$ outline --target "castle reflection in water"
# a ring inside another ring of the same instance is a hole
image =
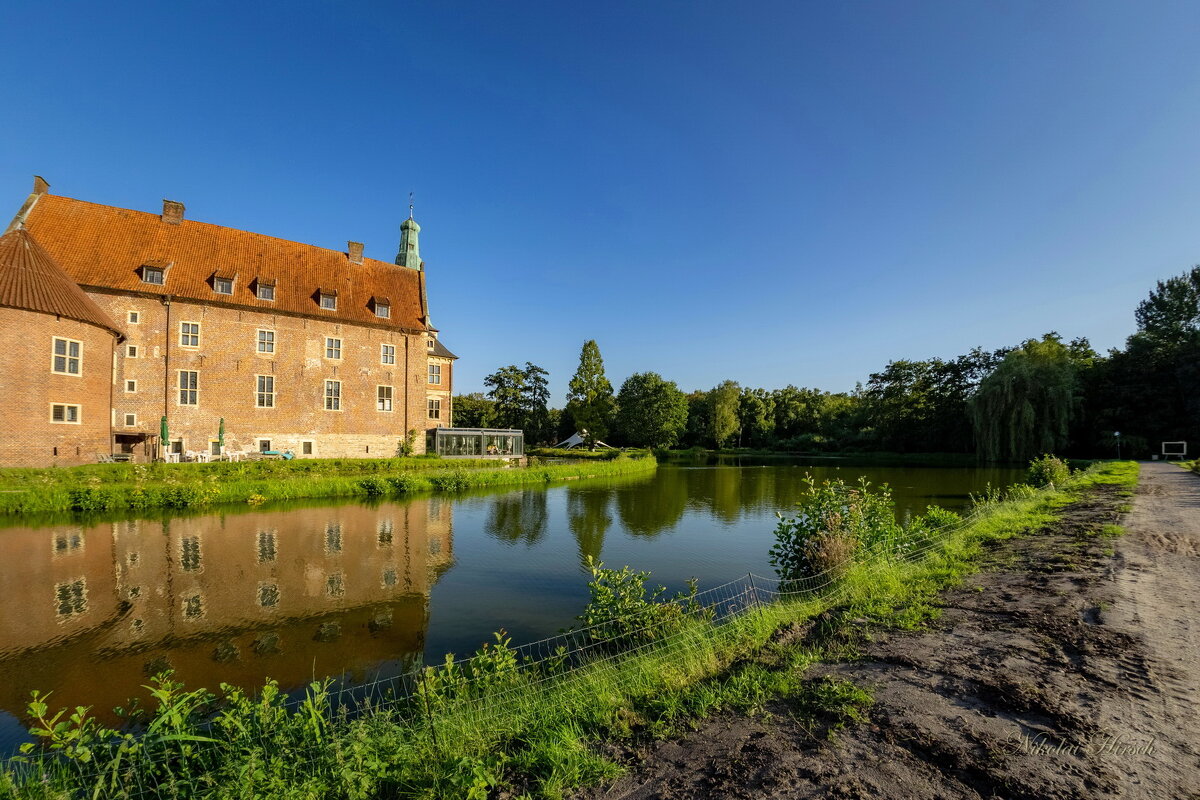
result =
[[[169,667],[186,686],[214,688],[222,682],[253,689],[271,677],[288,689],[328,675],[342,675],[352,683],[397,674],[421,658],[426,632],[430,589],[452,562],[452,504],[433,498],[376,506],[350,505],[265,512],[247,511],[195,517],[6,529],[0,578],[7,600],[0,609],[0,709],[22,719],[31,690],[53,691],[53,707],[88,705],[104,720],[116,722],[109,710],[145,693],[148,677]]]

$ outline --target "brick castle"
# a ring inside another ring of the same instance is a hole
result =
[[[0,467],[90,464],[113,453],[139,462],[161,457],[164,452],[218,454],[222,419],[225,452],[290,451],[297,457],[388,457],[411,435],[415,453],[424,451],[426,429],[450,425],[454,355],[441,344],[430,322],[416,221],[410,217],[401,224],[400,250],[394,264],[363,257],[363,244],[350,241],[343,252],[185,219],[183,203],[164,201],[161,215],[122,209],[49,194],[49,186],[41,177],[0,240],[0,416],[7,435],[0,440]],[[164,416],[168,441],[160,440]]]

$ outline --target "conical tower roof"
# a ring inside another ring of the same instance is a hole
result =
[[[0,306],[61,316],[102,327],[119,335],[122,333],[95,301],[88,297],[24,227],[18,227],[0,237]]]

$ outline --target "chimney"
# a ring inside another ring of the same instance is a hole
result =
[[[362,264],[363,262],[364,243],[350,241],[348,244],[348,257],[350,262],[356,264]]]
[[[47,193],[50,187],[47,181],[40,176],[34,175],[33,194],[38,195],[42,195]]]
[[[163,209],[161,218],[164,223],[178,225],[183,219],[185,207],[182,203],[163,199]]]

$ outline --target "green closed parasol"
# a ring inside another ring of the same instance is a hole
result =
[[[223,452],[225,444],[225,428],[223,416],[219,422],[218,441],[217,439],[219,453]]]
[[[160,423],[160,439],[162,448],[164,448],[164,454],[169,445],[169,433],[166,415],[162,415]]]

